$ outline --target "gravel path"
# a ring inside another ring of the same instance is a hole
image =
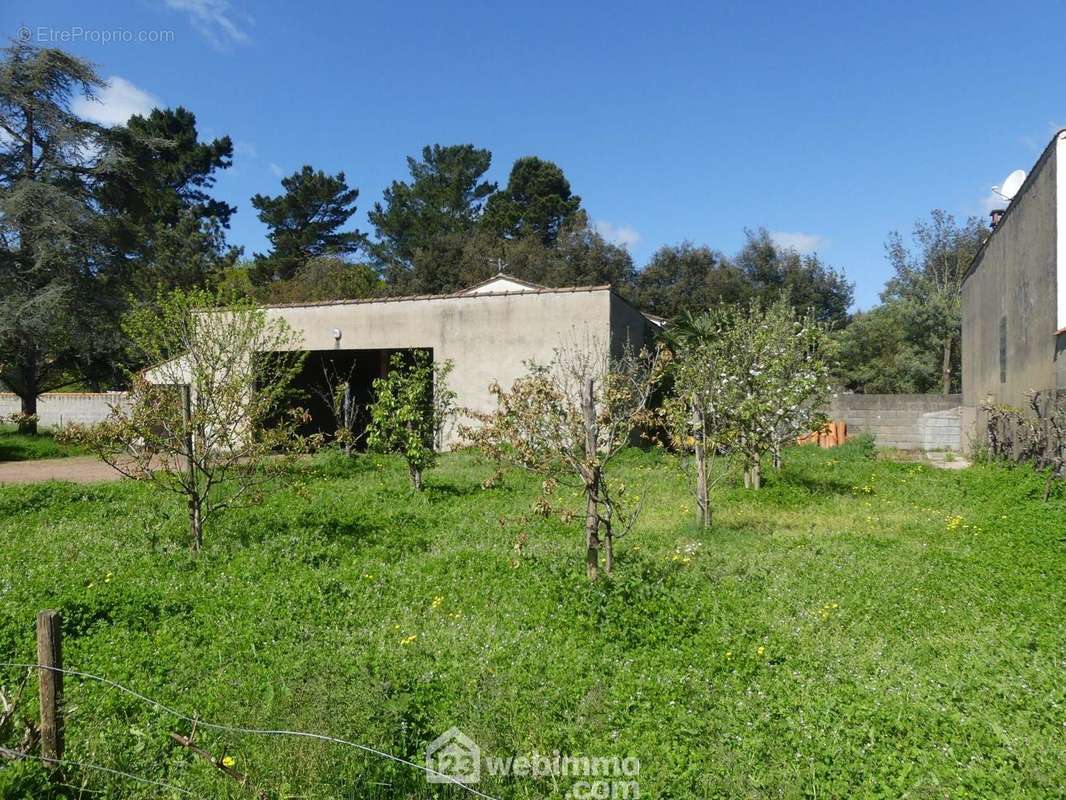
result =
[[[123,476],[105,463],[91,456],[76,456],[74,457],[6,462],[0,462],[0,485],[36,483],[52,480],[68,481],[78,483],[86,483],[121,480]]]

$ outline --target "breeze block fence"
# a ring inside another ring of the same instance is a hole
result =
[[[124,404],[128,393],[118,391],[99,393],[45,393],[38,397],[38,411],[39,425],[44,428],[61,428],[71,423],[90,424],[102,421],[109,415],[112,406]],[[20,399],[14,393],[0,393],[0,419],[21,412]]]
[[[846,421],[849,436],[872,434],[878,446],[910,450],[943,450],[960,451],[962,443],[962,394],[943,395],[921,394],[841,394],[834,395],[830,405],[829,419]]]

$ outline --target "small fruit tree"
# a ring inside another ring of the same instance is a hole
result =
[[[824,423],[824,409],[829,401],[832,342],[825,327],[809,315],[798,314],[785,297],[765,308],[755,301],[747,306],[723,306],[682,320],[670,333],[675,352],[673,373],[674,392],[669,405],[670,428],[675,446],[694,449],[697,462],[697,505],[700,524],[710,525],[706,482],[708,454],[733,451],[742,458],[745,485],[757,489],[761,487],[763,458],[771,453],[775,466],[780,466],[781,447],[798,436]]]
[[[633,352],[630,348],[613,357],[606,341],[588,337],[580,343],[573,341],[557,349],[549,366],[528,362],[529,374],[517,380],[507,392],[498,385],[490,387],[499,404],[492,414],[471,413],[480,426],[463,428],[466,440],[498,462],[514,464],[546,477],[545,492],[549,493],[557,482],[580,487],[585,497],[586,572],[589,580],[596,580],[600,567],[600,550],[604,550],[604,572],[613,571],[613,541],[631,529],[640,506],[626,502],[624,485],[609,473],[610,460],[627,444],[638,427],[649,421],[648,400],[663,371],[664,353]]]
[[[448,385],[448,378],[454,366],[450,360],[435,364],[429,351],[417,349],[411,356],[395,352],[390,359],[390,370],[386,377],[375,379],[373,386],[376,397],[370,408],[370,420],[367,433],[367,445],[372,451],[401,454],[406,461],[414,489],[421,491],[423,487],[423,473],[435,465],[445,424],[455,413],[455,393]]]
[[[131,376],[131,388],[127,401],[115,406],[106,421],[91,427],[70,427],[64,435],[90,449],[119,472],[186,497],[192,549],[201,549],[205,523],[223,509],[256,499],[256,491],[284,461],[279,456],[302,448],[294,429],[301,410],[288,408],[292,383],[301,366],[300,337],[281,320],[269,320],[264,311],[245,300],[223,303],[219,297],[205,290],[177,290],[126,316],[123,327],[139,356],[153,367]]]

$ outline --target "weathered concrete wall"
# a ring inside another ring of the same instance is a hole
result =
[[[591,337],[614,343],[630,338],[636,346],[642,345],[646,321],[609,288],[568,289],[421,298],[369,302],[361,301],[266,308],[269,317],[281,318],[303,335],[302,350],[432,348],[435,361],[451,359],[455,364],[450,380],[459,407],[487,413],[496,408],[488,387],[496,381],[505,388],[527,372],[525,361],[551,362],[555,349],[569,342],[580,343]],[[444,444],[455,444],[456,433],[454,424],[444,432]]]
[[[831,402],[830,418],[847,422],[848,435],[872,434],[878,446],[912,450],[948,450],[959,451],[962,447],[961,423],[962,419],[962,395],[937,395],[837,394]]]
[[[71,423],[88,424],[99,422],[107,417],[113,406],[122,404],[126,398],[126,392],[109,392],[105,393],[45,393],[38,398],[38,414],[40,427],[57,428]],[[10,393],[0,393],[0,418],[21,412],[20,399],[15,395]]]
[[[1059,136],[1054,137],[980,253],[962,288],[962,388],[967,420],[976,420],[976,409],[987,402],[1026,407],[1028,392],[1055,387],[1066,375],[1066,371],[1056,361],[1057,297],[1057,177]],[[1005,374],[1001,376],[1001,334],[1005,341]]]

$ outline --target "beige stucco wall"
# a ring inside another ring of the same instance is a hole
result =
[[[450,359],[455,363],[450,385],[456,391],[458,406],[484,412],[496,407],[488,388],[494,381],[505,387],[527,372],[523,362],[532,359],[545,363],[553,359],[554,349],[569,340],[591,336],[620,341],[629,336],[638,346],[643,343],[645,319],[607,288],[528,292],[266,308],[269,317],[283,319],[303,335],[303,350],[432,348],[435,361]],[[454,422],[444,433],[445,446],[456,442]],[[342,335],[339,341],[334,338],[335,329]]]

